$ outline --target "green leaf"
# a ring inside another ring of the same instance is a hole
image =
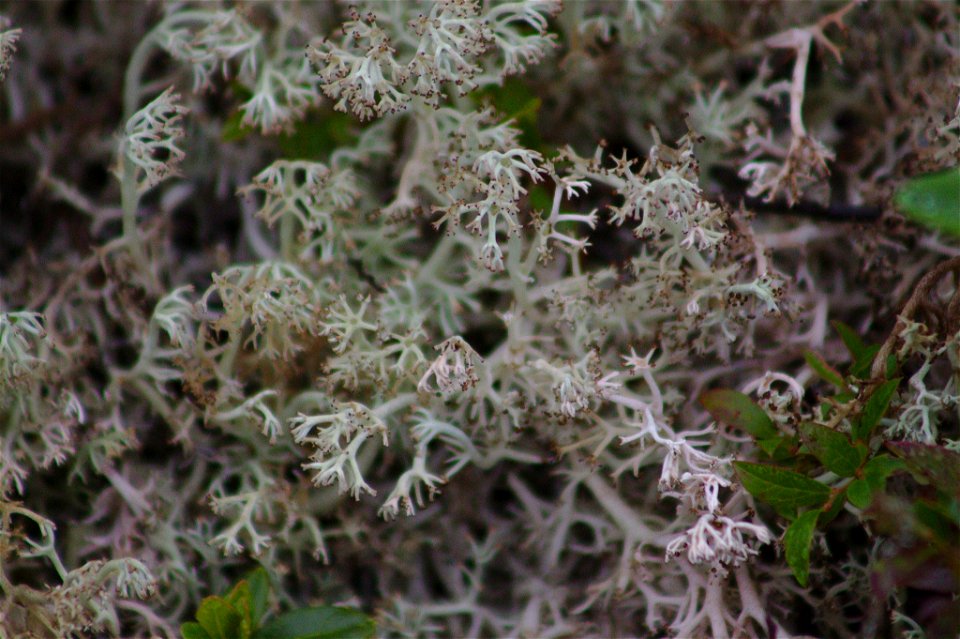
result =
[[[210,635],[207,632],[199,623],[193,622],[188,622],[181,625],[180,630],[182,639],[211,639]]]
[[[848,391],[840,391],[833,397],[833,401],[839,404],[845,404],[850,402],[856,399],[856,394],[852,392]]]
[[[527,82],[516,76],[512,76],[499,85],[491,85],[473,94],[478,107],[484,102],[491,102],[496,110],[512,121],[512,126],[520,130],[519,143],[526,148],[538,151],[546,155],[551,155],[549,145],[546,145],[540,133],[538,123],[540,111],[542,107],[542,99]]]
[[[783,436],[778,437],[758,440],[758,446],[769,456],[772,461],[779,463],[795,459],[801,454],[798,449],[800,445],[796,438],[790,438]]]
[[[842,493],[835,495],[829,502],[830,508],[821,513],[817,523],[819,527],[823,528],[839,515],[846,503],[846,501],[843,491]]]
[[[699,401],[716,421],[741,429],[759,440],[769,439],[778,436],[779,432],[771,419],[762,408],[752,401],[747,395],[733,390],[723,389],[706,391],[700,396]]]
[[[954,525],[960,526],[960,499],[953,499],[949,501],[946,509],[948,518],[954,523]]]
[[[196,614],[196,618],[199,623],[212,639],[237,639],[242,636],[241,629],[243,619],[240,612],[222,597],[212,596],[203,599]]]
[[[951,517],[948,509],[942,504],[927,500],[919,500],[913,504],[913,511],[918,523],[925,527],[935,539],[946,545],[953,545],[960,536],[960,532]]]
[[[904,462],[885,454],[880,454],[868,461],[864,466],[861,472],[862,477],[851,482],[847,487],[847,496],[851,504],[861,509],[867,508],[872,502],[875,494],[883,490],[885,486],[887,477],[894,472],[905,468]]]
[[[804,587],[808,586],[810,555],[810,551],[817,520],[822,511],[819,510],[809,510],[800,515],[786,530],[783,541],[786,560],[799,584]]]
[[[812,351],[805,351],[804,358],[810,367],[823,379],[833,385],[842,390],[846,390],[846,384],[841,373],[828,364],[820,355]]]
[[[758,439],[757,444],[761,450],[770,457],[776,459],[776,454],[779,447],[780,449],[786,440],[785,437],[779,435],[773,437]]]
[[[227,116],[221,129],[221,139],[225,142],[232,142],[242,140],[251,134],[255,132],[254,128],[243,125],[243,119],[244,115],[241,109],[236,108]],[[254,93],[238,81],[230,82],[230,89],[234,96],[239,102],[244,103],[251,99]]]
[[[905,468],[906,466],[902,460],[891,457],[885,454],[880,454],[869,460],[862,470],[862,475],[870,484],[874,490],[882,489],[888,476],[897,471]]]
[[[898,189],[894,197],[895,206],[910,219],[929,228],[960,237],[960,168],[953,168],[941,172],[923,175],[910,180]]]
[[[900,377],[885,382],[875,389],[866,402],[859,420],[853,425],[853,433],[856,438],[864,441],[868,440],[872,432],[886,412],[893,396],[900,383]]]
[[[873,344],[865,347],[863,354],[854,361],[851,365],[849,372],[851,376],[861,379],[869,378],[874,359],[882,346],[877,344]]]
[[[240,580],[231,590],[228,594],[224,596],[224,599],[235,608],[246,603],[249,603],[250,593],[249,586],[245,580]]]
[[[838,320],[833,320],[831,324],[839,335],[851,356],[854,361],[860,358],[866,353],[868,347],[862,340],[855,330],[848,325]]]
[[[255,626],[252,616],[251,607],[251,598],[249,585],[246,580],[240,580],[224,598],[241,616],[241,626],[239,639],[248,639]]]
[[[798,508],[822,506],[830,496],[830,489],[825,485],[798,473],[768,465],[738,461],[733,463],[737,475],[746,490],[759,500],[769,504],[785,516],[792,517]]]
[[[245,578],[249,585],[250,597],[250,610],[252,622],[256,628],[269,606],[269,595],[271,588],[268,574],[264,568],[258,567]]]
[[[278,136],[278,143],[284,158],[295,159],[324,160],[334,151],[340,147],[353,145],[358,137],[358,128],[353,118],[345,113],[328,108],[310,110],[306,117],[295,125],[295,130],[291,133],[284,132]]]
[[[812,423],[802,423],[799,428],[800,433],[811,452],[827,469],[843,477],[852,477],[860,466],[865,458],[867,452],[865,448],[859,449],[852,444],[846,435],[824,426]]]
[[[263,626],[253,635],[253,639],[367,639],[375,635],[376,627],[372,619],[358,610],[344,607],[322,606],[294,610],[281,615]]]
[[[225,142],[234,142],[243,140],[251,134],[255,132],[255,129],[249,127],[243,123],[243,112],[237,109],[226,118],[221,129],[221,140]]]
[[[897,371],[899,366],[898,362],[895,355],[891,354],[887,356],[885,378],[889,379],[893,378]]]
[[[549,212],[552,205],[552,196],[547,189],[540,185],[536,185],[529,188],[528,195],[529,208],[543,212]]]
[[[952,495],[960,495],[960,455],[941,446],[931,445],[912,442],[887,442],[885,446],[905,462],[906,467],[916,478],[925,480],[940,490]]]
[[[870,485],[866,479],[856,479],[849,484],[846,489],[847,498],[856,508],[864,509],[868,507],[872,500],[873,492]]]

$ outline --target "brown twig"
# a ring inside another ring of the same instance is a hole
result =
[[[912,317],[943,276],[951,272],[960,271],[960,257],[954,257],[937,265],[921,278],[901,311],[898,315],[896,325],[878,352],[872,366],[871,376],[875,381],[883,378],[886,366],[886,361],[896,345],[899,333],[904,323]],[[948,328],[958,320],[957,314],[951,311],[957,311],[960,306],[956,292],[948,305],[948,311],[946,322]]]

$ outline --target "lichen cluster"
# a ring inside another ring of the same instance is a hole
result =
[[[857,374],[879,384],[889,355],[903,372],[877,428],[884,440],[960,449],[958,240],[909,224],[890,204],[904,180],[960,162],[960,15],[952,2],[435,1],[91,3],[52,1],[0,4],[0,637],[176,636],[204,596],[222,592],[254,564],[265,567],[283,606],[342,602],[375,615],[380,635],[392,637],[649,637],[923,636],[923,604],[870,581],[891,551],[853,503],[813,539],[809,585],[800,587],[778,550],[789,518],[759,502],[733,469],[735,461],[762,459],[763,446],[697,401],[707,389],[738,388],[756,401],[777,433],[793,436],[807,421],[854,434],[870,383],[829,395],[807,350],[838,366],[849,360],[829,322],[840,319],[884,356]]]

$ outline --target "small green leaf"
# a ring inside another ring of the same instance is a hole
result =
[[[246,126],[243,122],[244,112],[240,109],[236,108],[225,118],[224,123],[221,129],[221,139],[225,142],[229,142],[240,141],[256,131],[252,127]],[[238,101],[243,103],[249,100],[253,97],[253,92],[238,81],[230,82],[230,90]]]
[[[875,389],[866,402],[859,420],[854,425],[853,431],[856,438],[864,441],[868,440],[872,432],[886,412],[893,396],[900,383],[900,377],[885,382]]]
[[[827,469],[843,477],[852,477],[860,466],[864,459],[867,452],[865,448],[859,449],[852,444],[846,435],[824,426],[812,423],[802,423],[799,428],[800,433],[811,452]]]
[[[833,320],[831,324],[839,335],[851,356],[853,360],[857,360],[865,354],[868,347],[862,340],[855,330],[848,325],[838,320]]]
[[[860,509],[864,509],[871,504],[873,492],[867,480],[865,479],[856,479],[849,484],[846,489],[846,495],[851,504]]]
[[[259,624],[269,605],[269,595],[271,588],[268,574],[264,568],[259,567],[248,575],[245,580],[249,583],[250,599],[250,610],[252,620],[255,628]]]
[[[551,155],[549,145],[545,144],[540,132],[538,123],[540,111],[542,107],[542,99],[529,84],[516,76],[505,79],[502,85],[491,85],[472,94],[478,106],[486,102],[491,102],[497,111],[512,121],[512,126],[520,130],[519,142],[526,148],[538,151],[546,155]]]
[[[785,532],[783,541],[787,563],[791,568],[796,579],[801,586],[806,587],[808,583],[810,558],[810,551],[817,520],[822,511],[818,510],[809,510],[800,515],[789,527]]]
[[[862,470],[862,474],[874,490],[879,490],[883,488],[886,480],[892,473],[905,468],[905,464],[902,460],[891,457],[885,454],[880,454],[869,460]]]
[[[894,472],[905,468],[904,462],[885,454],[880,454],[868,461],[864,466],[861,472],[862,477],[851,482],[847,487],[847,496],[851,504],[861,509],[865,509],[872,502],[874,495],[884,489],[887,477]]]
[[[960,499],[951,499],[946,508],[947,517],[953,522],[954,525],[960,526]]]
[[[891,354],[887,356],[885,376],[888,379],[892,379],[895,375],[898,369],[899,365],[895,355]]]
[[[552,204],[552,196],[547,189],[540,185],[531,186],[528,192],[528,200],[530,208],[541,212],[550,211]]]
[[[196,614],[196,618],[199,623],[212,639],[237,639],[242,636],[241,629],[243,619],[240,613],[222,597],[212,596],[203,599]]]
[[[211,639],[210,635],[207,632],[199,623],[193,622],[188,622],[181,625],[180,630],[182,639]]]
[[[799,449],[800,444],[796,438],[791,438],[780,436],[763,440],[758,440],[758,446],[775,462],[779,463],[794,459],[802,454]],[[776,445],[771,451],[770,449],[775,441]]]
[[[784,443],[785,439],[783,436],[777,436],[757,440],[757,444],[769,457],[773,458],[778,448]]]
[[[865,347],[863,354],[854,361],[851,365],[849,372],[851,376],[861,379],[865,379],[869,377],[874,360],[881,347],[877,344],[873,344]]]
[[[699,401],[715,420],[743,430],[760,441],[778,436],[779,432],[766,412],[746,395],[737,391],[725,389],[706,391],[700,397]]]
[[[945,545],[952,546],[960,536],[960,532],[952,519],[951,514],[944,504],[926,500],[920,500],[913,503],[913,512],[917,521],[930,532],[932,536]]]
[[[820,355],[812,351],[805,351],[804,358],[810,367],[824,380],[842,390],[846,390],[846,384],[841,373],[828,364]]]
[[[960,495],[960,455],[941,446],[931,445],[913,442],[887,442],[885,446],[905,462],[906,467],[915,478],[927,481],[940,490],[953,495]]]
[[[241,627],[238,639],[248,639],[255,626],[252,616],[250,590],[247,580],[240,580],[224,598],[241,616]]]
[[[924,175],[911,179],[898,189],[894,197],[895,206],[910,219],[929,228],[960,237],[960,168],[953,168],[944,171]]]
[[[777,511],[785,516],[792,517],[798,508],[822,506],[830,496],[830,489],[825,485],[798,473],[768,465],[738,461],[733,463],[737,475],[746,490],[758,499],[773,506]]]
[[[224,142],[235,142],[243,140],[256,130],[248,126],[243,123],[243,113],[238,109],[225,118],[221,131],[221,140]]]
[[[240,580],[231,590],[228,594],[224,596],[224,599],[235,608],[240,604],[247,602],[248,604],[250,595],[249,586],[245,580]]]
[[[288,612],[267,623],[253,635],[253,639],[368,639],[374,635],[376,627],[372,619],[359,610],[343,607],[321,606],[301,609]]]
[[[276,139],[284,158],[318,160],[326,159],[337,148],[343,146],[353,146],[358,136],[358,127],[352,117],[345,113],[328,108],[310,110],[302,121],[296,123],[294,131],[281,133]]]
[[[824,402],[819,405],[819,410],[820,414],[819,418],[822,420],[827,420],[830,412],[830,406],[828,402]]]
[[[829,508],[822,512],[817,523],[819,527],[823,528],[839,515],[846,503],[846,500],[843,492],[834,496],[829,502]]]
[[[845,404],[850,402],[856,399],[856,394],[852,392],[848,391],[840,391],[833,397],[833,401],[840,404]]]

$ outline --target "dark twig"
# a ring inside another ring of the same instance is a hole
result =
[[[734,197],[731,201],[741,200],[745,208],[749,209],[758,213],[791,215],[832,222],[872,222],[878,220],[882,214],[882,209],[874,206],[839,204],[822,205],[814,202],[802,201],[796,203],[791,207],[783,200],[778,199],[769,202],[761,198],[740,196]]]

